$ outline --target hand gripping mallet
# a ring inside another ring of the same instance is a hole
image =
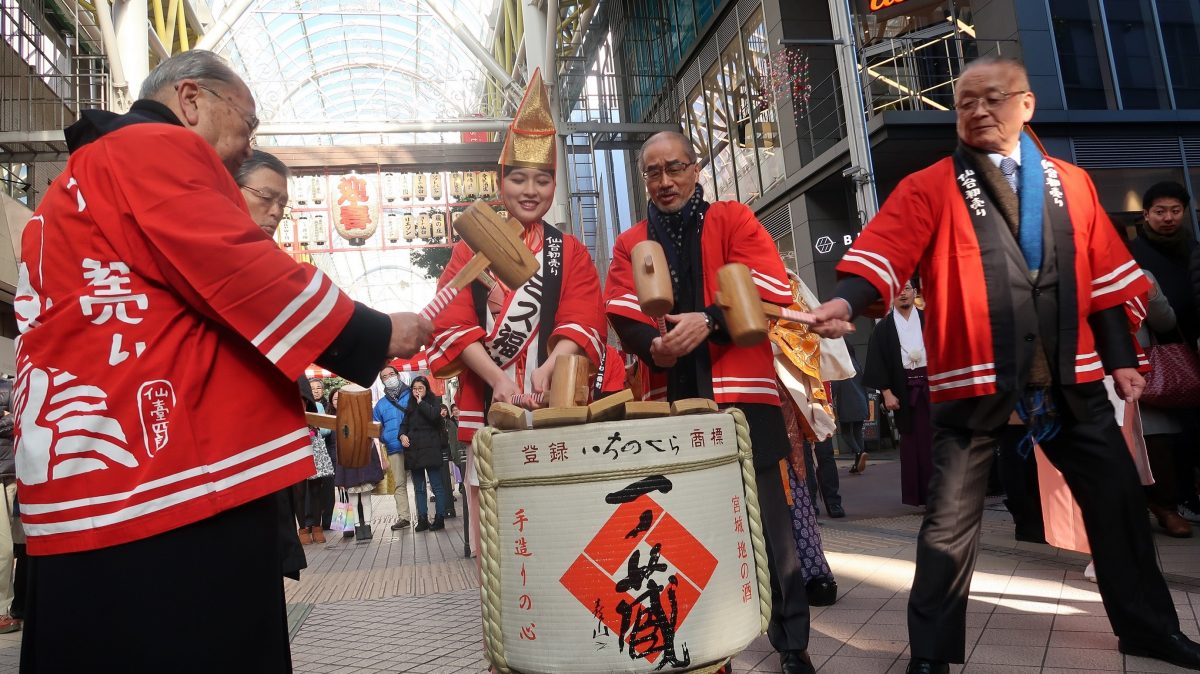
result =
[[[519,406],[538,405],[547,402],[549,408],[560,408],[586,406],[588,394],[588,377],[590,366],[588,358],[582,355],[574,354],[557,357],[555,363],[548,393],[526,393],[513,395],[510,400],[511,404]]]
[[[768,327],[768,318],[782,319],[806,324],[805,316],[797,311],[780,307],[761,300],[749,268],[745,264],[731,263],[718,269],[718,290],[716,301],[723,311],[727,328],[733,342],[738,346],[745,347],[757,344],[767,337]]]
[[[454,228],[475,254],[437,294],[420,315],[430,320],[450,303],[459,292],[489,268],[509,287],[516,288],[528,281],[536,273],[538,266],[537,260],[521,240],[515,230],[484,202],[476,201],[460,216]]]
[[[665,336],[667,331],[664,316],[672,309],[674,302],[670,273],[662,246],[657,241],[647,240],[635,245],[631,252],[635,290],[642,311],[655,320],[661,336]]]

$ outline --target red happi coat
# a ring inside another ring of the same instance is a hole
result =
[[[446,378],[459,375],[460,387],[456,403],[459,408],[459,439],[469,443],[476,431],[485,425],[485,382],[461,363],[459,356],[468,345],[494,336],[500,325],[481,326],[471,287],[467,287],[434,318],[434,336],[427,352],[429,366],[435,377]],[[544,306],[534,322],[553,320],[553,328],[546,345],[547,352],[561,339],[568,339],[578,344],[595,368],[599,362],[606,328],[600,301],[599,278],[594,264],[584,245],[574,236],[563,234],[561,285],[554,316],[546,316]],[[506,370],[522,392],[530,392],[532,371],[540,364],[531,346],[515,359],[512,367]],[[447,284],[474,254],[468,245],[460,241],[454,248],[451,260],[438,282],[439,289]],[[535,254],[543,254],[543,224],[537,223],[526,229],[523,239]],[[508,292],[506,302],[513,302],[513,292]],[[543,257],[543,266],[551,262]]]
[[[701,243],[704,306],[710,305],[716,300],[718,268],[730,263],[742,263],[749,267],[759,294],[764,301],[783,306],[789,306],[793,300],[788,277],[774,242],[749,208],[739,202],[721,201],[711,203],[705,215]],[[714,397],[719,404],[746,403],[780,404],[770,342],[765,339],[760,345],[745,348],[727,344],[708,343],[712,372]],[[642,312],[635,293],[630,255],[633,247],[648,238],[648,222],[643,220],[617,237],[606,282],[605,309],[610,314],[635,320],[654,326],[654,320]],[[667,396],[666,373],[643,367],[643,398],[650,400],[665,400]]]
[[[197,521],[304,480],[315,472],[311,445],[295,380],[337,335],[353,313],[353,302],[312,266],[298,265],[251,221],[239,190],[215,151],[197,134],[172,124],[143,123],[119,129],[76,151],[24,230],[15,308],[21,334],[17,341],[16,455],[22,519],[31,555],[84,551],[146,538]]]
[[[984,265],[973,221],[957,183],[952,156],[905,178],[836,266],[839,273],[857,275],[871,282],[883,298],[883,307],[872,307],[881,316],[915,270],[919,271],[926,304],[924,329],[932,401],[936,402],[990,395],[997,391],[996,355],[987,299]],[[1059,251],[1060,274],[1068,274],[1073,265],[1076,309],[1075,325],[1059,325],[1060,335],[1076,334],[1074,368],[1065,368],[1061,383],[1070,384],[1099,381],[1105,376],[1087,315],[1129,302],[1148,291],[1149,284],[1100,205],[1092,181],[1082,169],[1061,160],[1048,158],[1062,183],[1065,205],[1072,227],[1073,263]]]

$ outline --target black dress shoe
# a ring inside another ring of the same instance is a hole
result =
[[[836,505],[827,507],[828,515],[831,518],[843,518],[847,515],[841,505]]]
[[[790,650],[780,652],[780,658],[781,672],[784,674],[815,674],[815,669],[806,651],[800,650]]]
[[[948,674],[949,670],[948,664],[944,662],[929,660],[921,658],[912,658],[909,663],[906,670],[906,674]]]
[[[806,590],[809,606],[829,606],[834,604],[837,599],[837,591],[838,587],[836,581],[815,578],[806,584]]]
[[[1182,667],[1194,670],[1200,670],[1200,644],[1194,642],[1180,632],[1176,632],[1155,646],[1145,646],[1119,641],[1118,650],[1123,654],[1150,658],[1164,661]]]

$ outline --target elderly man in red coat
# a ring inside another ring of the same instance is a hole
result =
[[[809,638],[809,608],[803,576],[792,540],[791,515],[779,476],[779,460],[788,454],[790,446],[780,404],[770,343],[745,348],[732,344],[722,313],[716,304],[717,270],[728,262],[748,265],[762,300],[785,306],[793,302],[788,276],[770,235],[743,203],[729,201],[707,202],[698,181],[700,167],[690,141],[679,133],[663,132],[651,137],[643,146],[638,160],[649,191],[649,217],[620,235],[615,244],[605,290],[606,311],[626,350],[640,357],[644,365],[646,398],[674,400],[697,397],[714,399],[719,405],[740,407],[749,422],[771,578],[773,611],[767,633],[772,645],[779,653],[783,674],[806,674],[815,671],[807,653]],[[665,320],[671,329],[661,338],[653,320],[640,309],[633,285],[632,247],[649,238],[662,244],[668,264],[675,303]]]
[[[812,312],[815,330],[826,335],[840,335],[855,314],[880,315],[915,271],[919,271],[927,300],[925,335],[934,426],[933,473],[927,511],[919,536],[915,578],[909,602],[910,673],[942,672],[964,659],[965,615],[989,469],[1000,432],[1014,412],[1028,427],[1027,442],[1037,442],[1062,473],[1081,507],[1105,607],[1123,653],[1156,658],[1200,670],[1200,647],[1182,634],[1170,593],[1157,565],[1142,490],[1101,381],[1107,370],[1123,398],[1136,400],[1144,386],[1123,305],[1150,287],[1100,205],[1091,179],[1080,168],[1046,155],[1022,126],[1033,117],[1035,102],[1024,66],[1010,59],[984,58],[965,68],[955,90],[959,147],[954,154],[904,179],[837,266],[843,278],[832,299]]]
[[[21,659],[22,671],[290,671],[275,492],[314,474],[313,450],[294,381],[313,362],[367,386],[389,355],[413,355],[433,328],[414,314],[381,314],[351,300],[317,269],[294,262],[254,222],[231,174],[248,156],[257,120],[251,92],[222,59],[207,51],[192,51],[167,59],[152,72],[128,115],[93,110],[66,131],[72,157],[24,230],[14,306],[19,328],[15,397],[17,478],[31,564],[30,596]]]

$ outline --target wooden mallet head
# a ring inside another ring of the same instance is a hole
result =
[[[589,389],[588,378],[590,363],[587,357],[582,355],[573,354],[558,357],[555,362],[548,397],[548,406],[553,408],[587,406],[588,402]]]
[[[768,330],[767,314],[748,267],[739,263],[730,263],[718,269],[718,289],[717,303],[721,308],[725,317],[726,326],[733,342],[738,346],[745,347],[757,344],[766,338]]]
[[[538,270],[537,260],[521,240],[519,234],[489,206],[484,201],[476,201],[461,215],[455,224],[455,229],[477,255],[486,257],[489,262],[489,267],[504,284],[511,288],[519,287],[531,278]]]
[[[669,269],[662,246],[657,241],[647,240],[635,245],[631,251],[635,291],[642,311],[653,318],[658,319],[669,313],[674,304],[673,292]]]
[[[338,462],[349,468],[357,468],[367,465],[369,460],[379,460],[374,457],[374,446],[372,442],[372,427],[378,425],[373,422],[373,411],[371,394],[369,390],[355,384],[348,384],[340,388],[336,416],[335,431]],[[378,437],[379,433],[376,429],[373,437]]]

